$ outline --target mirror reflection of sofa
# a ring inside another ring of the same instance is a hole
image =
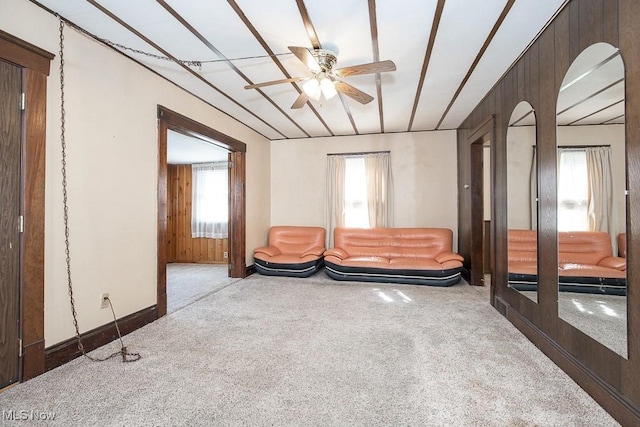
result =
[[[613,256],[610,236],[606,232],[592,231],[558,232],[559,251],[558,256],[559,264],[558,268],[559,284],[559,291],[612,294],[617,295],[626,295],[626,258]],[[508,231],[508,254],[509,286],[517,290],[526,291],[537,289],[537,230],[517,230],[513,229]]]
[[[626,233],[619,233],[617,238],[618,252],[618,256],[625,258],[626,258]]]

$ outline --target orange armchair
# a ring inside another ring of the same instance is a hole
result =
[[[320,227],[292,226],[274,226],[269,229],[268,245],[254,249],[254,259],[256,271],[264,275],[298,277],[308,277],[316,273],[323,265],[323,254],[325,250],[325,229]]]

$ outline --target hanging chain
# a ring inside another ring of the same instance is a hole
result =
[[[208,64],[222,62],[230,62],[255,59],[274,58],[281,56],[285,56],[292,55],[292,52],[278,53],[263,55],[229,58],[205,60],[191,60],[175,58],[162,55],[160,55],[137,49],[100,37],[86,30],[69,22],[69,26],[78,32],[92,38],[117,50],[127,51],[158,60],[172,62],[191,67],[196,67],[201,70],[203,64]],[[61,16],[57,15],[60,20],[64,20]]]
[[[85,357],[94,362],[103,361],[113,358],[121,354],[123,362],[131,362],[141,359],[140,353],[129,353],[124,345],[113,307],[109,298],[107,298],[112,312],[117,333],[120,341],[121,348],[122,349],[104,358],[93,357],[87,354],[84,347],[80,333],[73,291],[71,272],[71,260],[70,253],[68,204],[67,181],[66,142],[65,133],[66,129],[65,122],[65,103],[64,90],[65,86],[64,79],[64,21],[59,18],[59,33],[60,81],[61,101],[60,112],[61,116],[60,135],[61,144],[62,166],[61,170],[62,174],[63,214],[64,226],[66,266],[67,274],[68,292],[75,331],[78,344],[77,347]]]

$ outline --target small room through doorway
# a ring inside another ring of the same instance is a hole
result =
[[[172,130],[167,130],[167,231],[166,235],[167,275],[167,313],[172,313],[237,280],[229,277],[229,150],[190,135],[186,135]]]

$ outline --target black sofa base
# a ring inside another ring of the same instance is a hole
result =
[[[254,261],[256,271],[260,274],[271,276],[282,276],[303,278],[312,276],[322,268],[323,264],[323,258],[316,260],[303,263],[293,264],[272,263],[255,258]]]
[[[450,286],[459,283],[461,279],[461,268],[442,270],[416,270],[351,267],[337,265],[330,262],[325,262],[325,270],[328,276],[335,280],[344,281],[359,281],[370,282],[393,283],[438,286]]]
[[[626,296],[626,279],[590,277],[583,277],[561,276],[558,284],[560,292],[569,292],[614,295]],[[537,276],[533,275],[513,273],[509,273],[509,287],[519,291],[536,291],[538,287],[537,282]]]

